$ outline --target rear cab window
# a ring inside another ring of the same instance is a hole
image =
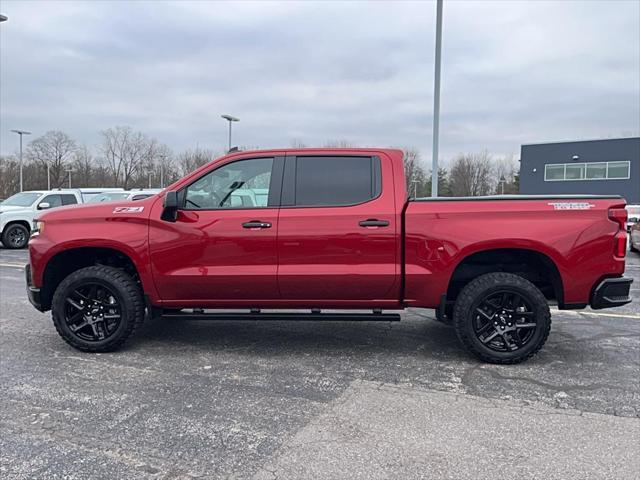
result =
[[[381,184],[380,161],[379,157],[363,156],[300,156],[287,158],[287,165],[285,169],[282,206],[312,207],[317,206],[346,206],[362,204],[378,197],[381,192]]]

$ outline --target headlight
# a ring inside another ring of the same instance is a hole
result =
[[[45,225],[46,224],[42,221],[37,220],[33,222],[33,229],[31,233],[31,236],[36,236],[44,232]]]

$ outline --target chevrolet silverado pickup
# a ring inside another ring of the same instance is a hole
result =
[[[523,362],[541,349],[551,331],[550,303],[560,309],[605,308],[628,304],[631,279],[624,277],[626,245],[626,201],[616,196],[499,196],[468,198],[408,199],[402,151],[390,149],[289,149],[230,153],[202,167],[149,199],[64,207],[38,215],[29,244],[30,262],[26,269],[28,299],[40,311],[51,310],[55,327],[64,340],[81,351],[100,352],[119,348],[146,319],[158,316],[220,319],[373,320],[400,320],[396,310],[412,307],[435,309],[437,318],[453,326],[462,345],[483,361],[507,364]]]

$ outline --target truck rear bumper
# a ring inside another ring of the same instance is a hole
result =
[[[596,288],[593,293],[590,304],[592,309],[599,309],[622,306],[632,301],[629,295],[630,287],[633,281],[632,278],[619,277],[621,278],[612,278],[604,279]]]
[[[28,298],[31,304],[39,311],[43,311],[40,295],[40,289],[33,286],[31,278],[31,267],[28,263],[25,267],[25,272]]]

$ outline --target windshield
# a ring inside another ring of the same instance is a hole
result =
[[[26,192],[22,192],[14,195],[3,201],[0,205],[5,206],[14,206],[27,207],[32,205],[41,195],[41,193]]]
[[[86,203],[96,203],[108,201],[122,200],[127,199],[129,192],[115,192],[113,193],[105,193],[96,195],[89,199]]]

